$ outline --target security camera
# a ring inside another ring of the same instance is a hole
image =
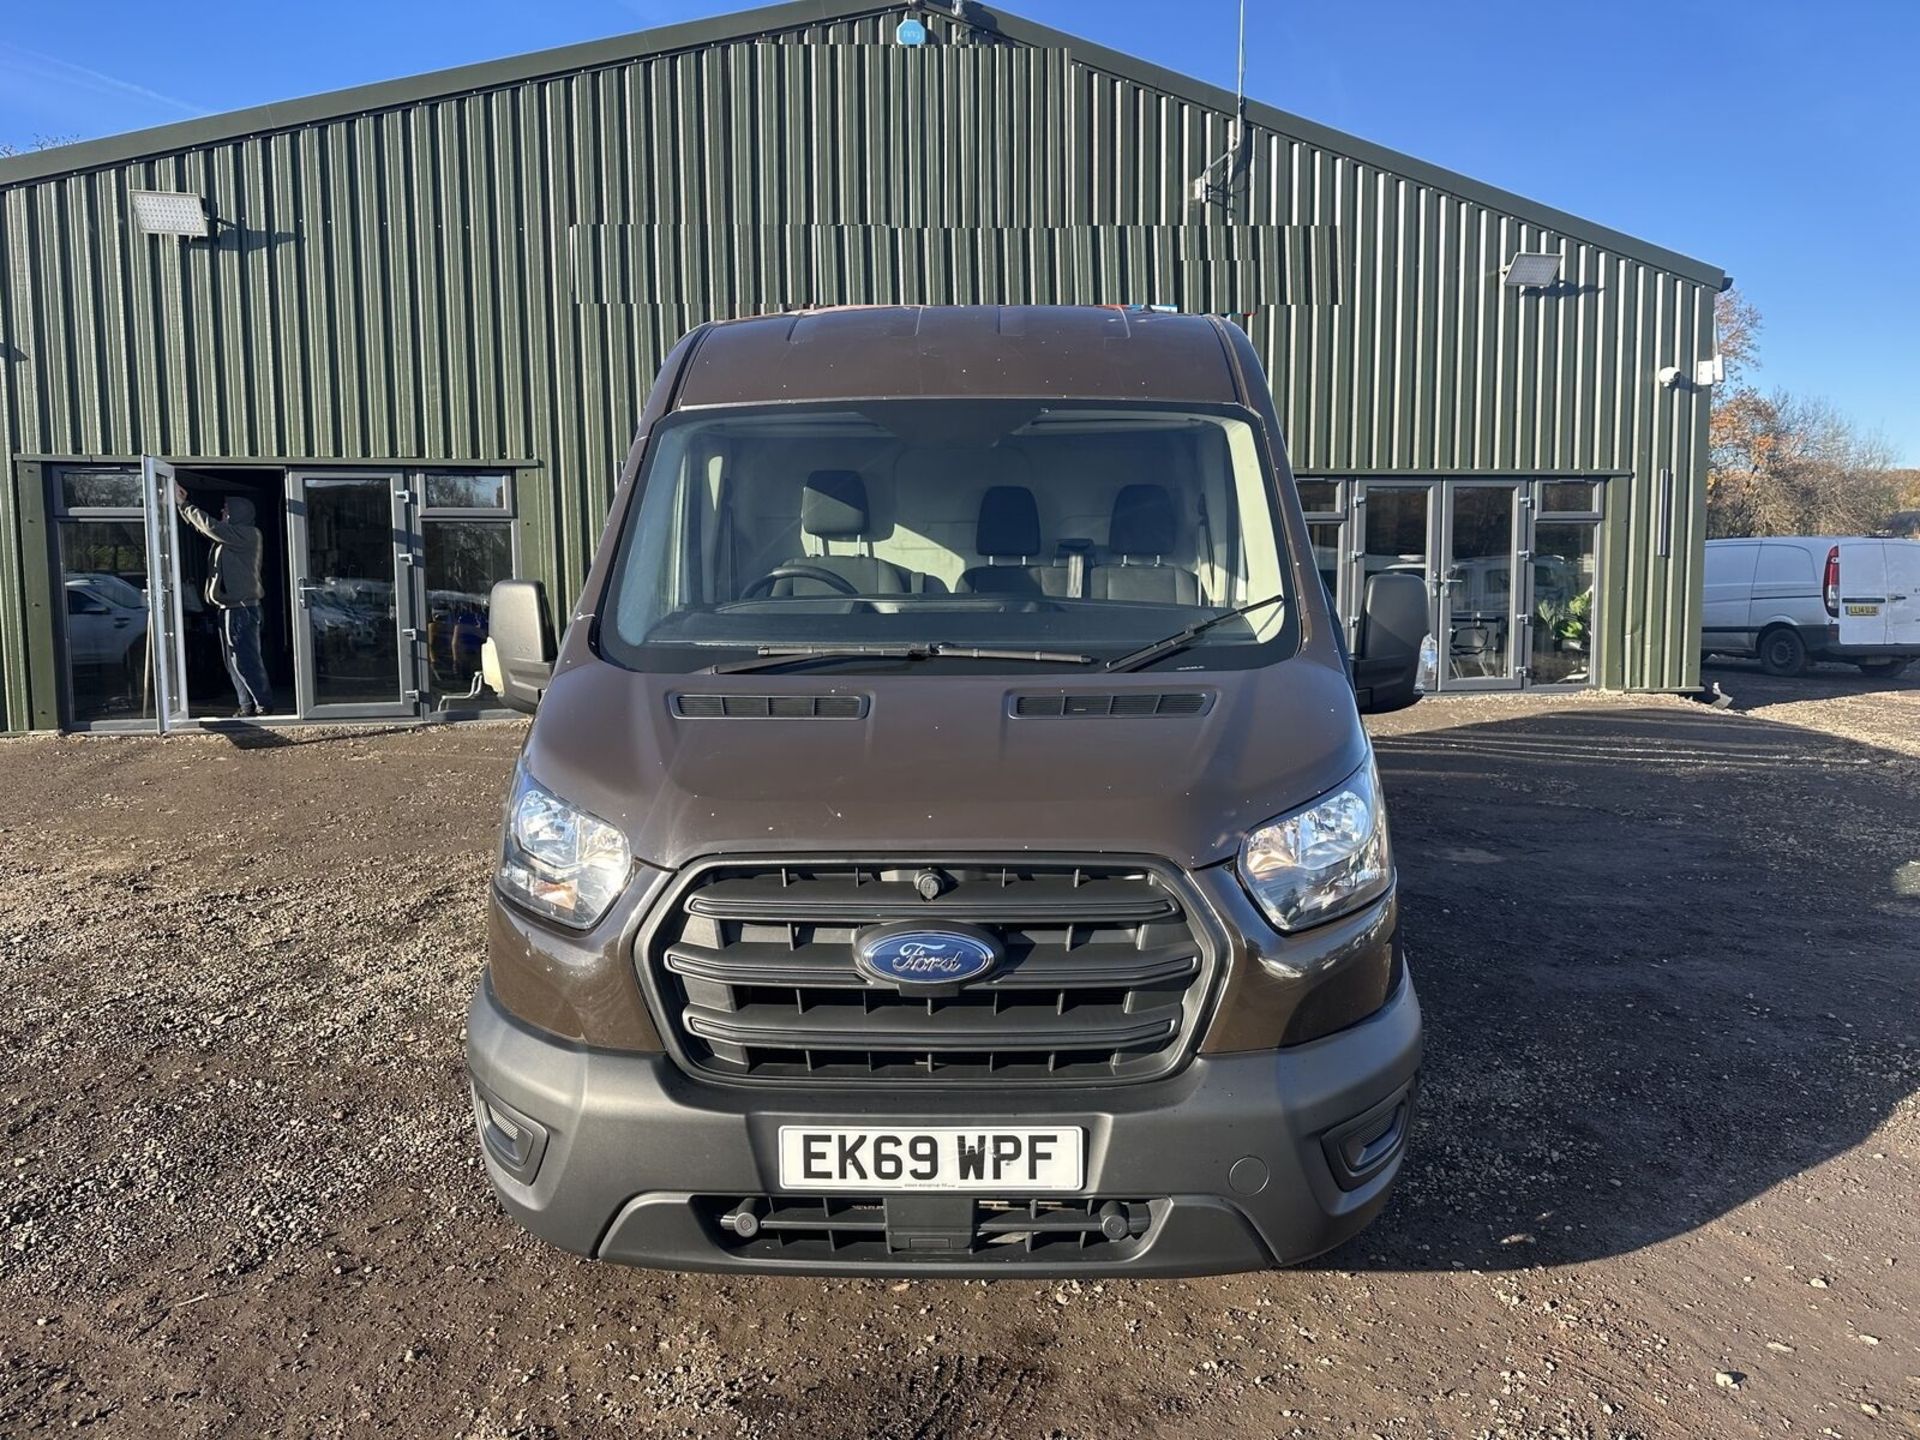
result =
[[[1680,385],[1683,375],[1681,367],[1671,365],[1660,369],[1657,373],[1658,382],[1663,388],[1672,389]]]

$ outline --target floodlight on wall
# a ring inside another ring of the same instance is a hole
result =
[[[1562,257],[1556,253],[1536,253],[1522,252],[1514,255],[1503,271],[1503,282],[1507,287],[1523,289],[1540,289],[1553,285],[1559,279]]]
[[[188,192],[133,190],[130,194],[133,217],[138,228],[146,234],[204,238],[212,232],[212,223],[201,195]]]

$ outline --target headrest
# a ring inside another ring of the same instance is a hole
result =
[[[979,510],[976,538],[976,551],[983,556],[997,558],[1035,556],[1041,551],[1041,537],[1037,506],[1032,492],[1023,486],[992,486],[983,494]]]
[[[865,536],[868,528],[868,509],[866,488],[860,473],[850,470],[819,470],[811,473],[803,489],[800,520],[802,532],[820,538],[848,538]]]
[[[1173,500],[1166,487],[1155,484],[1129,484],[1119,491],[1114,503],[1107,547],[1113,553],[1127,556],[1166,555],[1175,547],[1178,524]]]

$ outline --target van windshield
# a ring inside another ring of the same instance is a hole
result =
[[[769,647],[1027,647],[1111,659],[1209,617],[1278,594],[1283,600],[1210,628],[1165,665],[1238,667],[1271,662],[1296,632],[1295,607],[1285,602],[1285,547],[1274,502],[1275,486],[1251,425],[1236,414],[1182,409],[946,400],[862,403],[858,408],[767,408],[684,413],[656,431],[600,615],[599,645],[608,658],[637,670],[700,670]],[[1072,660],[1058,653],[1035,662],[976,656],[974,662],[1031,672]],[[859,654],[830,658],[830,665],[890,669],[899,659]]]

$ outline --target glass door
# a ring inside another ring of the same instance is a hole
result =
[[[1348,635],[1350,645],[1358,643],[1358,624],[1365,603],[1366,583],[1375,575],[1386,573],[1414,574],[1429,587],[1430,612],[1438,601],[1431,558],[1435,549],[1441,507],[1439,483],[1430,481],[1399,482],[1365,481],[1356,484],[1352,522],[1356,539],[1353,553],[1354,579],[1349,592],[1350,613]],[[1436,621],[1430,618],[1429,625],[1439,634]]]
[[[293,471],[288,478],[290,545],[295,578],[295,673],[299,713],[307,718],[413,715],[419,696],[414,676],[413,551],[407,512],[409,488],[401,473],[324,474]]]
[[[1440,689],[1455,690],[1518,688],[1521,682],[1520,658],[1525,652],[1521,532],[1524,513],[1521,483],[1506,481],[1450,481],[1445,484],[1439,553],[1443,557],[1434,586],[1438,593],[1441,648]]]
[[[146,603],[147,673],[153,710],[161,733],[169,731],[188,721],[183,613],[178,547],[179,525],[174,468],[162,459],[142,456],[142,491],[147,557]]]

